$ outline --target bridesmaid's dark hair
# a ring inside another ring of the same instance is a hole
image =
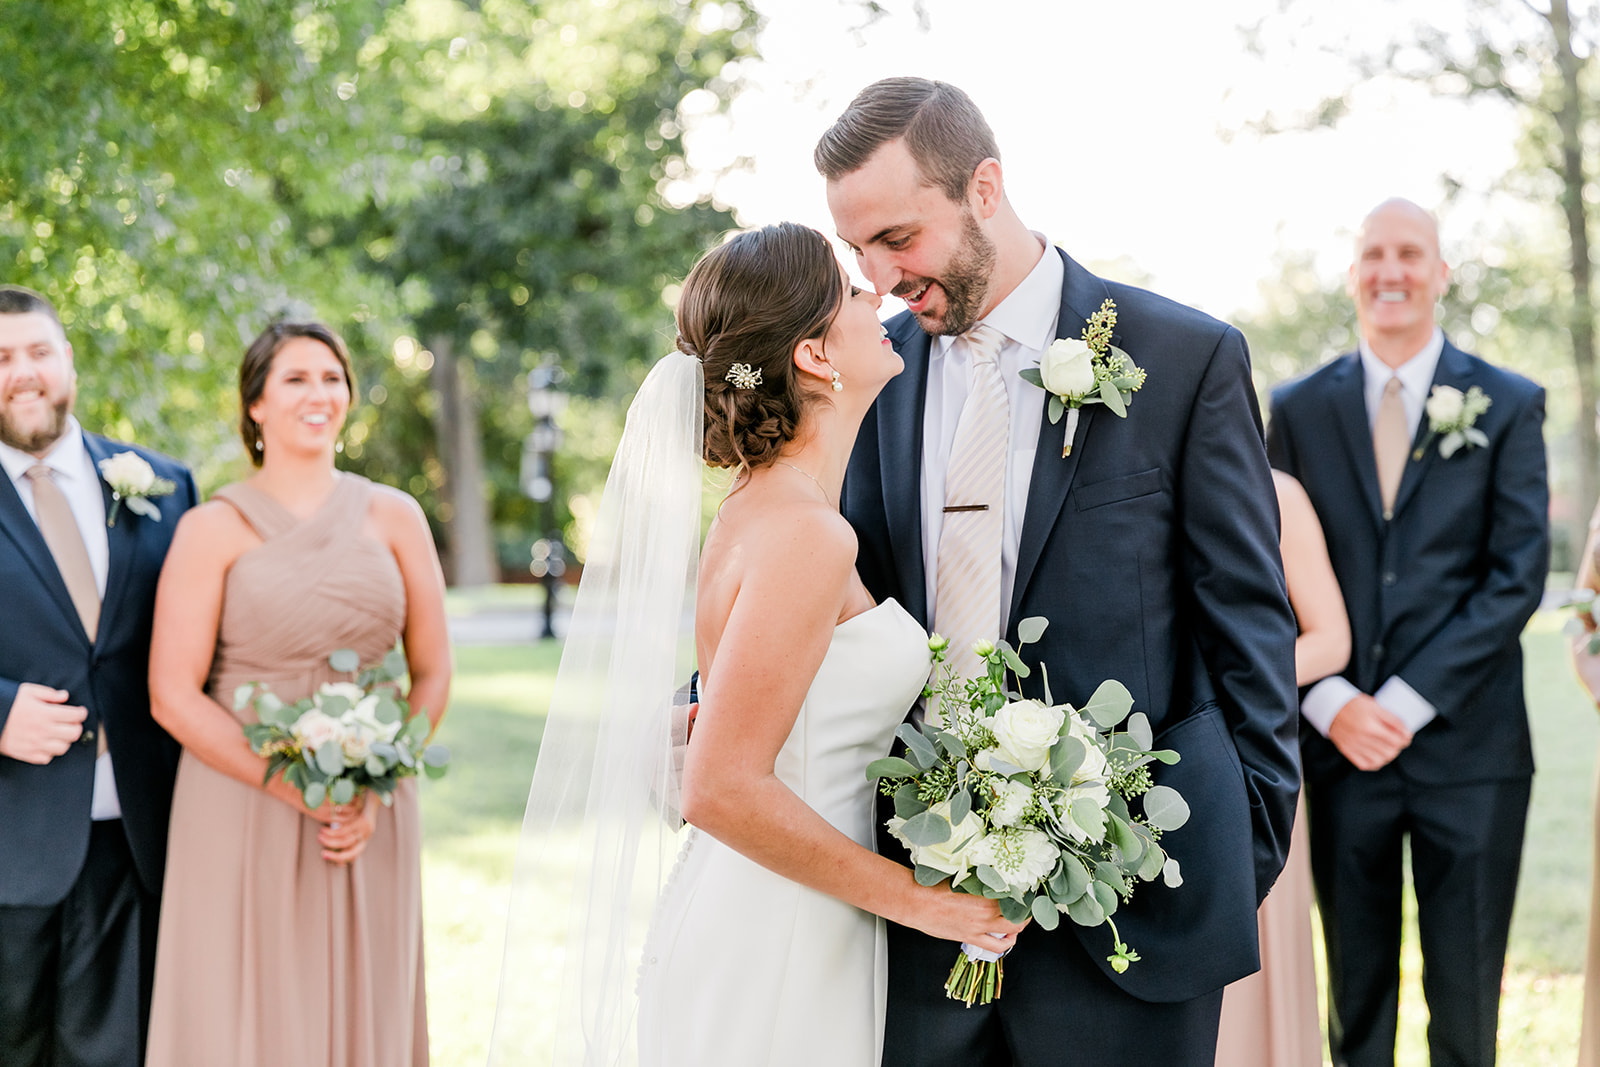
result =
[[[287,342],[295,338],[307,338],[320,342],[330,350],[342,368],[352,404],[356,395],[356,385],[346,345],[336,332],[324,324],[315,322],[277,322],[267,327],[248,347],[240,367],[239,388],[241,405],[240,434],[253,466],[261,467],[263,458],[263,443],[259,425],[249,416],[249,409],[261,398],[276,355]]]
[[[802,389],[793,362],[794,349],[802,340],[824,338],[843,302],[843,274],[827,239],[820,232],[789,222],[740,233],[705,254],[687,275],[677,307],[678,349],[701,360],[704,368],[704,458],[713,467],[752,469],[771,464],[795,435],[805,408],[824,401],[821,391]],[[744,365],[760,376],[760,385],[740,387],[727,379],[734,364]]]

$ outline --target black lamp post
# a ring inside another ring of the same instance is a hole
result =
[[[556,637],[553,622],[557,593],[565,568],[565,553],[560,531],[557,526],[552,459],[562,442],[563,434],[555,419],[565,407],[567,398],[558,386],[565,376],[559,365],[546,361],[528,374],[528,404],[535,423],[524,444],[521,481],[525,493],[540,506],[540,516],[544,534],[532,547],[530,573],[538,579],[544,591],[542,639]]]

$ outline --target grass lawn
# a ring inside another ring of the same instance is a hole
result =
[[[424,785],[424,892],[433,1062],[439,1067],[481,1067],[486,1058],[516,839],[559,655],[555,642],[538,645],[459,648],[451,712],[441,736],[455,754],[450,775]],[[1572,677],[1557,616],[1537,616],[1523,638],[1538,765],[1501,1013],[1500,1061],[1510,1067],[1571,1066],[1576,1056],[1589,891],[1596,744],[1600,719]],[[1413,928],[1409,928],[1404,957],[1399,1064],[1421,1067],[1427,1063],[1419,960]],[[530,600],[526,589],[491,595],[458,607],[489,611]]]

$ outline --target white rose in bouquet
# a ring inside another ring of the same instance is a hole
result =
[[[1108,761],[1098,741],[1098,735],[1077,711],[1071,712],[1070,735],[1083,743],[1087,752],[1084,761],[1072,776],[1072,785],[1092,780],[1103,780],[1107,778],[1109,770]]]
[[[959,881],[966,876],[972,865],[969,856],[975,842],[981,839],[984,827],[977,814],[970,811],[961,822],[952,826],[951,835],[946,841],[933,845],[915,846],[899,832],[906,821],[895,815],[886,822],[890,833],[905,845],[916,863],[951,875],[953,881]],[[931,806],[930,811],[948,821],[950,816],[950,801],[942,801]]]
[[[1449,425],[1460,420],[1464,410],[1465,398],[1461,391],[1447,385],[1435,385],[1426,402],[1426,411],[1431,423]]]
[[[1040,374],[1043,386],[1049,393],[1065,397],[1077,397],[1089,393],[1094,385],[1093,352],[1083,339],[1064,338],[1054,341],[1041,359]]]
[[[350,766],[361,766],[373,752],[373,741],[379,738],[370,730],[361,725],[351,725],[344,727],[344,735],[338,745],[344,750],[344,761]]]
[[[1059,708],[1052,708],[1032,699],[1007,703],[993,715],[991,727],[997,742],[999,758],[1026,771],[1039,771],[1048,763],[1050,750],[1057,738],[1064,720],[1064,712]]]
[[[1036,888],[1053,871],[1061,852],[1045,833],[1038,830],[1010,828],[998,830],[978,840],[969,851],[972,865],[987,865],[1000,874],[1009,887]]]
[[[368,696],[366,692],[361,686],[348,682],[324,683],[318,691],[318,697],[343,697],[352,709],[357,706]]]
[[[104,460],[100,465],[100,470],[105,480],[117,492],[123,495],[142,495],[150,492],[156,481],[155,473],[149,463],[132,451],[124,451]]]
[[[1109,787],[1102,783],[1087,783],[1070,787],[1059,799],[1058,813],[1061,826],[1071,840],[1079,842],[1099,842],[1105,835],[1106,813],[1110,797]]]
[[[999,827],[1009,827],[1014,825],[1026,811],[1034,796],[1034,790],[1024,782],[1008,780],[1003,782],[997,787],[995,800],[989,810],[989,819],[992,824]]]
[[[342,742],[345,729],[338,720],[314,708],[303,713],[291,728],[291,732],[298,741],[303,749],[315,750],[330,742]]]

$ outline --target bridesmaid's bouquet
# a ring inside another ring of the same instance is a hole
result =
[[[1026,699],[1006,687],[1007,671],[1018,680],[1032,673],[1008,643],[979,642],[975,648],[986,669],[976,678],[962,678],[943,663],[949,642],[935,634],[928,643],[937,667],[924,697],[937,700],[942,726],[904,724],[898,731],[906,752],[871,762],[866,772],[895,803],[887,828],[910,850],[918,883],[930,886],[949,879],[953,890],[995,899],[1009,921],[1031,919],[1045,929],[1056,929],[1063,914],[1081,926],[1110,925],[1115,945],[1108,961],[1119,974],[1141,957],[1122,941],[1111,916],[1141,882],[1160,878],[1170,887],[1181,885],[1180,865],[1161,848],[1162,833],[1183,826],[1190,809],[1177,790],[1151,782],[1150,763],[1176,764],[1177,752],[1153,749],[1152,727],[1121,682],[1106,680],[1081,708],[1052,702],[1046,676],[1044,702]],[[967,1003],[989,1003],[1001,994],[1004,964],[998,955],[964,944],[946,983],[947,996]],[[1019,645],[1038,641],[1048,624],[1044,618],[1029,618],[1019,625]]]
[[[433,779],[446,773],[450,756],[445,746],[427,743],[431,726],[426,716],[412,710],[398,694],[398,682],[407,672],[405,657],[395,649],[378,665],[362,670],[356,653],[347,649],[334,652],[327,659],[333,670],[351,675],[353,681],[324,684],[310,696],[288,705],[261,683],[248,683],[235,690],[234,704],[236,712],[252,706],[259,721],[242,727],[253,751],[269,760],[264,782],[281,772],[285,781],[299,790],[306,806],[314,810],[329,798],[336,804],[349,804],[360,790],[371,790],[387,806],[400,779],[424,772]]]

